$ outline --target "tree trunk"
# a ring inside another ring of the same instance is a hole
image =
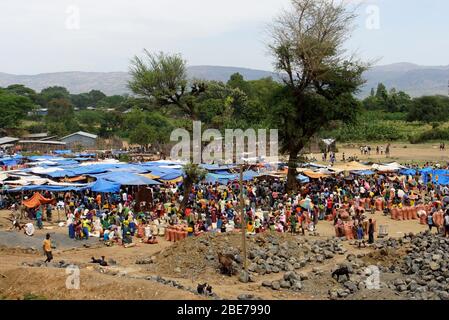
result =
[[[298,155],[301,150],[302,150],[303,146],[302,144],[299,144],[292,148],[289,154],[288,166],[287,183],[286,188],[287,186],[287,190],[286,190],[288,194],[292,194],[298,190],[298,183],[296,179],[297,173],[296,168],[297,170]]]
[[[186,177],[183,182],[184,186],[183,195],[183,199],[180,205],[180,211],[182,212],[186,208],[189,198],[191,189],[193,185],[192,180],[187,177]]]

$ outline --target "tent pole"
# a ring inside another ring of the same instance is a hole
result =
[[[240,167],[239,188],[240,186],[240,197],[241,217],[242,239],[242,245],[243,261],[243,265],[246,275],[247,273],[247,269],[246,248],[246,234],[245,213],[245,209],[243,191],[243,174],[244,166],[245,165],[241,164]]]

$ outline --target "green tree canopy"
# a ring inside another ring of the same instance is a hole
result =
[[[68,90],[64,87],[58,86],[54,86],[43,89],[39,94],[38,97],[39,104],[43,106],[47,107],[51,100],[56,99],[63,99],[70,100],[70,94]]]
[[[10,92],[6,90],[0,89],[0,128],[14,128],[20,125],[21,121],[25,118],[28,112],[32,110],[35,106],[30,98],[25,96],[15,94]]]
[[[153,54],[145,50],[145,56],[142,58],[136,56],[132,61],[130,72],[132,78],[129,84],[130,89],[136,94],[145,98],[161,108],[176,107],[176,111],[182,115],[194,120],[198,119],[199,112],[196,105],[196,100],[206,89],[206,83],[199,81],[193,81],[190,85],[187,76],[186,63],[179,54],[171,55],[163,53]]]
[[[444,96],[426,96],[414,99],[410,107],[407,117],[407,121],[420,121],[429,123],[434,122],[443,122],[449,120],[449,98]]]
[[[273,122],[279,130],[280,143],[282,150],[289,154],[287,185],[288,192],[297,188],[296,177],[296,170],[300,152],[315,134],[332,120],[345,119],[349,121],[354,120],[359,104],[353,95],[363,82],[361,75],[366,68],[360,62],[348,59],[343,53],[343,46],[350,34],[350,28],[356,15],[349,11],[344,3],[324,0],[292,0],[290,10],[286,11],[275,20],[272,27],[272,41],[269,47],[275,60],[277,70],[284,74],[285,89],[280,90],[274,112]]]

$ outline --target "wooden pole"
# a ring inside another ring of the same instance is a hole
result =
[[[240,165],[240,176],[239,180],[240,192],[240,202],[241,212],[242,244],[243,266],[243,267],[246,273],[247,271],[247,264],[246,235],[245,211],[245,206],[243,192],[243,176],[244,164]]]

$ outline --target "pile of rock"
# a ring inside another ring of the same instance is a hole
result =
[[[330,238],[326,240],[316,239],[306,239],[285,234],[271,233],[265,233],[247,237],[247,248],[249,273],[255,276],[261,275],[299,270],[309,263],[322,264],[338,255],[343,255],[346,251],[340,239]],[[149,267],[154,273],[172,275],[175,266],[188,271],[195,277],[202,275],[204,270],[213,269],[219,272],[218,252],[227,255],[232,255],[235,262],[233,267],[235,276],[241,274],[243,259],[241,255],[241,234],[227,233],[222,234],[208,233],[197,237],[190,237],[167,248],[157,255],[157,260]]]
[[[140,258],[135,261],[135,264],[145,265],[146,264],[151,264],[155,262],[156,258],[157,257],[153,256],[149,258]]]
[[[65,268],[71,265],[71,263],[68,263],[63,260],[62,260],[58,262],[53,262],[45,263],[44,261],[30,262],[24,262],[23,261],[22,266],[31,267],[38,267],[57,268]]]
[[[236,298],[239,300],[248,300],[246,301],[250,300],[251,302],[251,300],[258,301],[256,300],[261,300],[263,299],[259,297],[252,294],[241,294]]]
[[[279,239],[273,236],[268,236],[266,241],[256,243],[249,251],[248,257],[251,262],[248,268],[249,271],[261,275],[273,273],[278,273],[282,271],[291,272],[305,267],[307,263],[323,263],[327,260],[334,258],[336,254],[344,254],[346,250],[339,239],[317,240],[311,241],[301,238],[295,241],[287,241],[280,243]]]
[[[285,273],[282,279],[274,281],[263,281],[262,284],[263,287],[271,288],[273,290],[277,290],[284,289],[294,291],[296,292],[301,290],[302,289],[302,285],[301,281],[303,280],[307,280],[308,276],[304,273],[299,274],[295,272],[291,271]]]
[[[185,286],[178,282],[174,280],[166,279],[160,276],[156,275],[157,276],[149,276],[145,278],[147,280],[157,282],[161,284],[173,287],[178,289],[187,291],[196,295],[199,295],[196,289],[186,286]],[[221,300],[221,299],[216,293],[212,293],[212,294],[205,295],[212,298],[212,299]]]
[[[410,246],[407,250],[407,255],[404,257],[401,272],[407,277],[404,279],[397,279],[392,283],[390,283],[390,288],[407,295],[408,298],[421,300],[434,299],[440,299],[449,300],[449,239],[438,236],[426,232],[409,237]]]
[[[338,281],[339,287],[332,288],[328,292],[329,298],[333,300],[341,298],[345,298],[352,294],[365,289],[367,284],[366,282],[367,278],[372,272],[368,267],[368,266],[362,259],[366,254],[350,254],[346,256],[346,260],[343,264],[338,265],[336,269],[343,267],[346,267],[349,273],[349,277],[345,275],[335,276],[334,279]],[[389,268],[385,268],[378,264],[379,271],[383,270],[386,272],[390,272]],[[387,284],[382,282],[378,284],[380,288],[388,286]]]

